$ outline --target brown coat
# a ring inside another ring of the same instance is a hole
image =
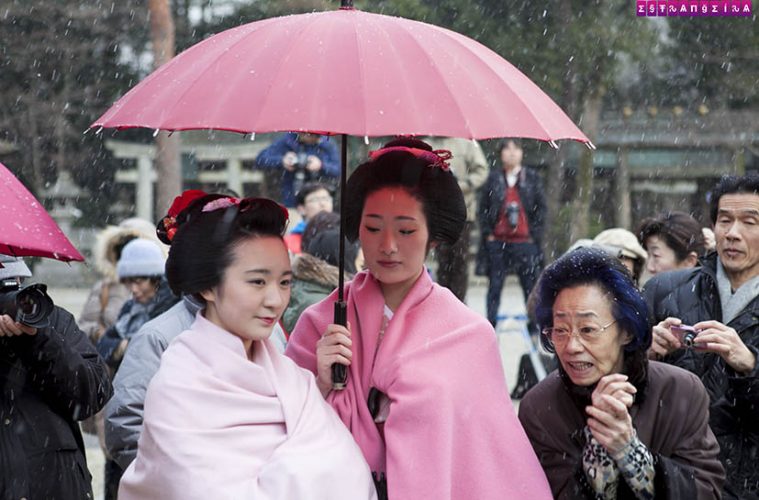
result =
[[[638,437],[654,455],[656,473],[655,484],[656,499],[707,499],[720,498],[725,471],[718,459],[719,448],[716,439],[708,425],[709,398],[700,380],[690,372],[662,363],[650,362],[648,372],[648,381],[645,398],[641,404],[635,403],[630,412]],[[585,420],[557,371],[553,371],[549,376],[527,393],[520,405],[519,417],[550,482],[554,497],[561,499],[593,498],[583,481],[581,468],[582,432]]]

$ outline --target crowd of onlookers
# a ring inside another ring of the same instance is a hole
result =
[[[632,230],[612,228],[578,242],[544,270],[545,196],[539,173],[523,164],[522,144],[516,138],[501,141],[495,166],[490,169],[477,142],[457,139],[399,139],[386,144],[357,168],[336,201],[337,155],[333,142],[316,134],[285,134],[259,155],[259,166],[282,172],[282,202],[192,190],[181,194],[156,226],[132,218],[99,234],[94,257],[100,275],[78,320],[56,307],[47,326],[32,328],[0,315],[0,377],[3,387],[0,498],[85,498],[91,491],[79,427],[99,436],[105,456],[106,498],[550,498],[759,498],[759,367],[759,177],[724,177],[711,193],[711,229],[682,211],[651,215]],[[515,413],[504,381],[495,334],[505,277],[516,273],[527,305],[530,330],[555,369],[544,380],[518,384],[519,416]],[[470,261],[488,280],[486,319],[465,306]],[[0,279],[18,284],[32,275],[21,260],[3,256]],[[340,265],[345,271],[346,325],[332,319]],[[344,388],[333,387],[332,365],[345,365],[349,377]],[[345,261],[340,264],[340,219],[334,201],[344,204]],[[473,234],[479,234],[478,255],[469,255]],[[433,251],[438,268],[426,268]]]

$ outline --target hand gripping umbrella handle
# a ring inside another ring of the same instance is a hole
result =
[[[347,380],[347,366],[337,363],[331,365],[332,387],[333,390],[341,390],[345,388]],[[334,323],[344,326],[347,326],[347,305],[345,301],[335,301],[334,316]]]

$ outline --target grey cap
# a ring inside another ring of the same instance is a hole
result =
[[[15,257],[3,254],[0,254],[0,280],[2,280],[19,277],[28,278],[32,276],[31,270],[28,267],[20,257]]]

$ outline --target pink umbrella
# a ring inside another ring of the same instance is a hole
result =
[[[480,43],[455,32],[437,26],[401,18],[363,12],[348,6],[339,10],[271,18],[230,29],[198,43],[165,64],[119,99],[93,126],[122,128],[143,127],[166,130],[213,129],[242,132],[304,131],[362,136],[409,135],[432,135],[483,139],[510,136],[552,141],[560,139],[589,140],[542,90],[506,60]]]
[[[506,60],[480,43],[455,32],[422,22],[358,11],[352,7],[352,0],[343,0],[340,10],[271,18],[227,30],[193,46],[155,71],[121,98],[91,126],[123,128],[142,127],[166,130],[213,129],[249,133],[296,131],[343,135],[341,193],[346,189],[347,136],[426,135],[482,139],[498,137],[521,137],[549,141],[554,148],[556,139],[573,139],[593,147],[589,140],[542,90]],[[345,325],[342,264],[340,269],[335,322]],[[344,255],[341,237],[340,262]]]
[[[15,256],[35,256],[52,258],[63,261],[84,261],[84,257],[80,254],[38,201],[14,175],[7,167],[0,163],[0,219],[0,253]]]

